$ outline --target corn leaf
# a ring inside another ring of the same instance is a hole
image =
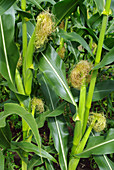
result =
[[[0,129],[0,146],[5,149],[8,148],[10,148],[11,144],[11,137],[12,137],[9,125],[7,124],[5,127],[1,128]],[[3,112],[0,113],[1,115]]]
[[[27,112],[24,108],[17,104],[7,103],[6,105],[5,103],[4,110],[4,114],[3,112],[0,116],[0,127],[4,127],[5,125],[5,121],[6,117],[14,113],[15,114],[17,114],[23,118],[27,123],[31,129],[35,138],[39,148],[41,148],[41,144],[39,132],[37,126],[37,124],[31,113]]]
[[[89,45],[88,45],[84,39],[78,34],[74,32],[69,33],[65,32],[61,33],[60,32],[60,36],[64,38],[65,40],[74,41],[79,43],[92,55],[93,55],[91,50],[90,49]]]
[[[10,88],[14,91],[16,91],[15,86],[15,73],[17,62],[19,57],[19,53],[17,48],[14,42],[14,34],[15,16],[15,12],[12,6],[9,10],[4,13],[4,15],[0,16],[0,72],[3,76],[8,82]]]
[[[64,1],[60,1],[58,2],[54,5],[52,10],[54,15],[55,15],[55,16],[57,20],[57,26],[60,22],[60,21],[64,19],[65,17],[70,15],[75,9],[78,4],[83,2],[83,0],[81,2],[78,0],[71,0],[73,1],[69,0],[62,0]]]
[[[59,160],[60,166],[62,170],[66,170],[67,168],[67,157],[68,149],[67,145],[68,137],[68,130],[67,130],[65,121],[62,115],[60,116],[59,116],[52,118],[48,118],[48,125],[50,129],[51,134],[53,139],[55,148],[57,151],[59,155]],[[48,96],[48,100],[52,102],[49,103],[51,103],[50,108],[52,111],[53,112],[57,109],[56,106],[57,108],[57,103],[54,101],[58,101],[58,98],[55,93],[53,89],[54,87],[49,84],[47,78],[46,80],[44,76],[44,83],[43,85],[43,80],[41,84],[42,90],[42,92],[45,88],[45,91],[44,96]]]
[[[98,166],[100,170],[113,170],[114,164],[114,162],[113,162],[105,155],[101,156],[95,156],[93,157]]]
[[[27,1],[32,3],[33,4],[37,6],[37,8],[42,9],[40,10],[44,10],[40,4],[41,3],[37,0],[27,0]]]
[[[50,160],[46,160],[45,163],[46,169],[52,170],[56,170],[55,169],[53,166],[52,162]]]
[[[104,8],[105,5],[104,0],[94,0],[96,4],[98,12],[101,14],[103,12]]]
[[[94,70],[97,69],[104,67],[104,66],[112,63],[113,61],[114,63],[114,48],[112,48],[103,58],[101,62],[96,66],[93,68]]]
[[[93,99],[91,100],[96,101],[97,101],[102,99],[112,92],[114,91],[114,80],[106,80],[101,82],[100,82],[97,84],[96,84],[93,95]]]
[[[48,81],[55,91],[57,95],[69,102],[76,106],[76,104],[72,95],[69,88],[67,83],[65,69],[64,64],[62,60],[56,52],[52,46],[48,46],[48,47],[45,53],[43,54],[42,52],[43,57],[40,58],[39,67],[40,71],[43,72],[44,75]]]
[[[4,156],[0,148],[0,169],[3,170],[4,170]]]
[[[96,155],[109,154],[114,153],[114,129],[110,129],[106,138],[104,140],[104,136],[96,136],[90,137],[86,148],[82,153],[78,154],[79,158],[80,157],[86,158],[91,156],[89,155]]]
[[[0,15],[1,15],[7,10],[11,7],[16,0],[9,0],[11,1],[7,0],[1,0],[0,3]]]
[[[30,159],[27,166],[28,170],[32,170],[34,166],[37,166],[42,164],[42,161],[40,157],[35,154],[34,156],[33,154],[33,158],[32,156],[31,161]]]
[[[37,146],[31,143],[25,142],[21,141],[23,142],[12,142],[12,144],[18,147],[27,152],[33,152],[39,156],[43,156],[41,157],[46,158],[56,163],[57,163],[57,162],[54,157],[49,154],[49,153],[42,149],[40,151]]]
[[[50,2],[50,3],[54,5],[55,4],[57,3],[53,0],[45,0],[45,2]],[[44,0],[35,0],[39,3],[40,3],[44,2]]]

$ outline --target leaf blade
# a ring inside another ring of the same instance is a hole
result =
[[[80,0],[75,1],[77,0],[71,0],[73,1],[69,0],[62,0],[64,1],[57,2],[53,7],[52,11],[55,16],[57,19],[57,25],[58,25],[60,21],[66,17],[68,15],[70,15],[70,12],[71,14],[77,5],[78,5],[79,1]]]
[[[0,117],[0,127],[4,127],[5,125],[5,121],[6,117],[14,113],[14,114],[18,114],[20,116],[27,122],[33,133],[37,142],[39,148],[41,148],[41,144],[39,132],[37,126],[37,124],[31,113],[28,113],[24,108],[17,104],[8,103],[4,105],[4,114],[1,114]]]
[[[4,15],[0,16],[0,50],[1,48],[0,55],[0,72],[3,76],[8,82],[10,88],[14,91],[16,91],[15,84],[15,72],[17,63],[19,56],[18,48],[17,47],[14,42],[14,34],[15,16],[15,12],[12,6],[11,8],[4,13]]]
[[[59,154],[59,162],[62,170],[66,170],[67,168],[67,141],[68,134],[67,129],[65,134],[65,131],[62,131],[64,130],[62,129],[66,127],[66,123],[65,125],[63,120],[63,123],[61,119],[61,123],[58,122],[60,121],[58,117],[53,117],[55,118],[48,118],[48,125],[50,129],[54,142],[54,145],[56,149]],[[48,90],[46,90],[44,94],[45,97],[46,95],[46,91],[47,91],[48,94],[47,94],[49,98],[48,100],[51,101],[51,105],[50,108],[52,111],[52,112],[56,110],[56,104],[55,99],[58,100],[57,96],[56,95],[56,94],[54,95],[55,91],[54,93],[53,88],[52,86],[48,86],[50,85],[45,77],[43,78],[45,84],[46,82],[45,88]],[[43,81],[41,84],[42,85]],[[52,97],[55,96],[56,96],[56,97]]]
[[[86,148],[82,153],[78,154],[79,157],[86,157],[86,158],[90,156],[91,155],[96,155],[109,154],[114,152],[114,137],[113,139],[114,133],[114,129],[110,129],[106,138],[105,140],[103,136],[96,136],[90,137]]]
[[[0,169],[3,170],[4,170],[4,156],[0,148]]]
[[[112,48],[104,57],[100,63],[93,68],[94,70],[97,69],[104,67],[104,66],[112,63],[113,61],[114,63],[114,57],[113,56],[114,52],[114,48]]]
[[[0,15],[1,15],[7,10],[11,7],[16,0],[11,0],[9,1],[5,0],[1,0],[0,3]]]
[[[39,70],[40,68],[41,72],[43,72],[45,77],[47,78],[49,82],[53,87],[54,88],[56,93],[64,99],[76,106],[75,100],[74,99],[71,93],[66,80],[66,75],[63,61],[60,58],[56,52],[53,48],[52,46],[48,46],[48,49],[47,49],[45,54],[42,53],[43,57],[40,59],[39,66]]]
[[[88,45],[84,39],[78,34],[74,32],[69,33],[65,32],[61,33],[60,32],[60,36],[64,38],[66,40],[75,41],[80,43],[91,55],[93,55],[91,50],[90,49],[89,45]]]
[[[106,155],[102,155],[104,156],[95,156],[93,157],[97,164],[100,170],[105,170],[103,169],[109,170],[113,170],[114,164]]]
[[[102,99],[112,92],[114,91],[114,80],[105,80],[107,81],[98,82],[100,83],[96,84],[96,86],[94,90],[93,97],[92,101],[97,101]]]
[[[39,156],[43,156],[41,157],[46,158],[56,163],[57,163],[57,162],[54,157],[44,150],[42,148],[41,151],[39,150],[37,146],[31,143],[22,141],[23,142],[13,142],[11,143],[17,146],[27,152],[33,152],[37,154]]]

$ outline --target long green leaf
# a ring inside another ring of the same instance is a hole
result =
[[[114,162],[113,162],[105,155],[101,156],[95,156],[93,157],[98,166],[100,170],[113,170],[114,166]]]
[[[48,46],[47,50],[46,51],[40,59],[39,65],[39,69],[44,73],[44,75],[48,81],[54,89],[58,96],[62,97],[62,98],[76,106],[75,100],[74,99],[71,93],[67,83],[65,69],[64,64],[62,60],[56,52],[52,46]]]
[[[86,158],[90,156],[91,155],[96,155],[109,154],[114,153],[114,129],[110,129],[108,134],[105,140],[104,137],[105,136],[96,136],[90,137],[86,148],[82,153],[78,154],[79,157],[84,157]]]
[[[96,84],[95,89],[93,95],[93,99],[91,100],[96,101],[97,101],[102,99],[112,92],[114,91],[114,80],[105,80],[107,81],[98,82],[100,83]]]
[[[28,170],[33,170],[33,167],[36,166],[43,164],[42,163],[42,161],[40,157],[36,155],[33,155],[27,166]]]
[[[53,0],[36,0],[39,4],[45,1],[45,2],[49,2],[54,5],[55,4],[57,3]]]
[[[5,149],[8,148],[10,148],[11,144],[11,137],[12,137],[10,129],[8,123],[5,127],[1,128],[0,129],[0,146]]]
[[[88,45],[84,39],[78,34],[74,32],[68,33],[66,32],[62,32],[64,33],[60,33],[60,36],[64,38],[66,40],[68,40],[78,42],[92,55],[93,55],[91,50],[90,49],[89,45]]]
[[[46,118],[51,117],[55,117],[60,115],[64,112],[64,108],[66,103],[64,102],[54,110],[52,111],[48,111],[44,112],[41,114],[39,114],[37,118],[36,117],[36,121],[39,129],[40,128],[43,127],[46,120]]]
[[[53,13],[55,16],[57,20],[57,25],[61,20],[65,19],[63,18],[69,15],[74,11],[76,7],[79,3],[80,1],[78,0],[71,0],[73,1],[69,0],[62,0],[64,1],[60,1],[56,3],[53,7],[52,12],[53,10]],[[83,0],[81,2],[82,4]]]
[[[54,142],[55,147],[57,151],[59,154],[59,162],[62,170],[66,170],[67,168],[67,160],[68,146],[67,148],[68,134],[69,136],[67,126],[64,119],[62,115],[54,118],[49,118],[48,121],[49,126]]]
[[[0,0],[0,15],[1,15],[7,10],[11,7],[16,0]]]
[[[0,148],[0,169],[3,170],[4,170],[4,156]]]
[[[37,0],[27,0],[27,1],[32,3],[30,4],[33,4],[37,6],[37,8],[42,9],[40,10],[44,10],[40,4],[41,3]]]
[[[44,96],[45,96],[46,102],[46,103],[51,111],[53,110],[53,106],[54,107],[56,108],[57,106],[58,100],[59,102],[59,97],[57,95],[54,91],[54,90],[53,86],[50,86],[48,80],[47,81],[46,77],[43,77],[45,76],[41,73],[39,74],[38,75],[38,81],[41,85],[41,89]],[[52,92],[50,95],[50,90]]]
[[[104,0],[94,0],[96,4],[97,8],[97,9],[101,15],[102,11],[103,12],[105,4],[104,5]]]
[[[31,113],[27,112],[24,108],[17,104],[7,103],[9,104],[5,104],[4,109],[4,114],[3,112],[0,116],[0,127],[4,127],[5,125],[5,121],[6,117],[12,114],[17,114],[23,118],[27,123],[31,129],[33,133],[39,148],[41,148],[41,144],[39,132],[37,126],[37,124]]]
[[[17,62],[19,57],[19,53],[17,48],[14,42],[14,34],[15,16],[15,12],[13,8],[13,7],[4,13],[4,15],[0,16],[0,72],[3,76],[8,82],[11,89],[15,91],[15,84],[14,86],[15,78],[15,73]]]
[[[93,70],[98,69],[104,67],[104,66],[112,63],[113,61],[114,63],[114,46],[104,57],[100,63],[92,69],[95,69]]]
[[[46,160],[45,163],[46,169],[49,170],[54,170],[54,168],[52,162],[50,160]]]
[[[12,144],[17,146],[23,150],[27,152],[33,152],[37,154],[39,156],[43,156],[41,157],[46,158],[56,163],[57,163],[57,162],[54,157],[49,154],[49,153],[42,149],[40,150],[42,151],[39,150],[37,146],[33,144],[28,142],[22,142],[24,141],[20,142],[12,142]]]
[[[50,130],[51,133],[53,138],[54,144],[55,147],[59,155],[59,160],[60,166],[62,170],[66,170],[67,168],[67,153],[68,151],[67,146],[68,134],[65,122],[63,119],[63,118],[62,114],[60,117],[50,118],[48,118],[48,123]],[[53,90],[53,86],[50,85],[45,77],[43,78],[44,82],[44,86],[42,80],[41,87],[43,86],[42,90],[46,89],[45,90],[44,96],[48,96],[48,100],[50,101],[51,105],[49,105],[51,110],[52,110],[53,113],[56,109],[56,102],[54,101],[58,101],[58,99],[54,91]],[[55,95],[55,99],[54,97]]]

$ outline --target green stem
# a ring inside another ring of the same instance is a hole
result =
[[[22,18],[22,34],[23,48],[23,67],[24,65],[24,61],[25,63],[24,58],[26,53],[27,47],[27,27],[26,22],[24,18]],[[27,136],[27,133],[28,125],[25,121],[25,120],[22,119],[22,126],[23,136],[23,140],[25,140]],[[21,6],[22,10],[24,10],[25,12],[26,8],[26,0],[22,0],[21,2]],[[22,170],[27,170],[27,165],[23,160],[22,163]],[[25,77],[24,66],[23,68],[23,79]],[[25,154],[24,152],[24,156],[27,158],[26,152]]]
[[[76,154],[78,154],[82,152],[85,146],[90,134],[93,127],[96,121],[96,119],[94,119],[91,124],[88,128],[82,140],[79,144],[75,149],[74,153],[71,155],[74,156]],[[77,166],[79,162],[80,158],[76,157],[72,157],[69,163],[69,170],[76,170]]]
[[[26,22],[24,18],[22,18],[22,34],[23,48],[23,66],[26,64],[24,64],[25,62],[25,57],[27,49],[27,27]],[[23,77],[25,77],[25,68],[23,67]]]
[[[84,117],[85,108],[86,98],[86,87],[85,78],[82,86],[81,85],[80,94],[79,104],[79,108],[78,112],[79,110],[78,114],[79,112],[79,117],[81,121],[81,127],[83,127]]]
[[[82,133],[83,123],[84,119],[83,121],[84,117],[85,107],[86,94],[86,90],[85,79],[84,82],[82,86],[81,85],[80,94],[79,107],[78,112],[79,120],[76,121],[75,126],[74,132],[73,143],[71,154],[73,154],[82,137]]]
[[[22,39],[23,45],[22,43],[23,47],[23,65],[24,67],[24,61],[25,63],[24,59],[25,60],[24,58],[26,53],[27,47],[27,27],[26,22],[23,16],[22,18]],[[21,3],[21,9],[24,11],[26,11],[26,0],[22,0]],[[23,79],[25,76],[25,68],[23,67]]]
[[[61,50],[62,47],[63,49],[64,43],[64,39],[62,38],[61,37],[59,50]],[[66,18],[64,31],[66,32],[67,30],[68,22],[68,18]]]
[[[26,0],[22,0],[21,3],[21,9],[25,11],[26,9]]]
[[[106,2],[105,11],[105,15],[104,13],[102,24],[99,38],[97,52],[95,62],[95,66],[100,62],[102,49],[104,39],[105,33],[107,22],[109,12],[110,8],[111,0],[107,0]],[[91,80],[88,94],[87,98],[86,107],[85,114],[85,118],[83,130],[83,134],[84,134],[86,127],[89,114],[89,113],[91,106],[93,94],[95,86],[97,76],[98,70],[94,70],[92,76]]]

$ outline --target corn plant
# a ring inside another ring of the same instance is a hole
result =
[[[19,155],[21,162],[21,170],[42,169],[54,169],[59,164],[60,169],[65,170],[76,170],[81,158],[88,158],[92,156],[100,169],[112,170],[114,166],[111,157],[114,151],[114,127],[107,128],[106,113],[103,113],[102,108],[100,111],[93,107],[93,103],[101,100],[108,96],[108,102],[110,105],[110,112],[113,112],[112,104],[114,87],[114,81],[112,77],[107,80],[100,82],[98,78],[103,68],[111,67],[114,60],[113,33],[113,1],[111,5],[111,0],[102,1],[92,0],[71,0],[64,0],[60,1],[48,0],[5,0],[0,2],[0,73],[5,81],[1,81],[1,85],[10,89],[10,99],[5,103],[1,104],[3,110],[0,114],[0,169],[5,170],[5,158],[6,152],[15,152]],[[16,138],[12,138],[12,134],[7,119],[11,114],[16,114],[22,118],[22,135]],[[40,128],[44,127],[46,121],[50,132],[48,146],[44,145],[40,132]],[[66,121],[69,116],[74,122],[71,128],[73,132],[73,138],[67,128],[70,122]],[[67,111],[69,106],[71,114]],[[65,112],[68,113],[66,117]]]

